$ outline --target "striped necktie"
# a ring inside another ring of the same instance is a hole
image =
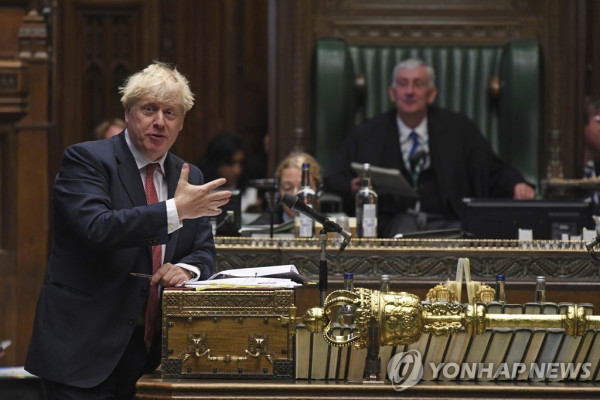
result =
[[[414,155],[419,146],[419,138],[418,134],[414,131],[412,131],[409,135],[409,139],[412,140],[412,146],[410,150],[408,155],[409,157],[409,159]]]

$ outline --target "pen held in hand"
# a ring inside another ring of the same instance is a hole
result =
[[[151,279],[152,279],[152,275],[148,274],[139,273],[133,272],[131,272],[130,275],[136,277]]]

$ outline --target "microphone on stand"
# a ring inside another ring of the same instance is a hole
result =
[[[428,154],[426,151],[420,148],[413,155],[409,157],[409,163],[411,170],[411,171],[415,171],[416,167],[419,166],[421,170],[422,168],[426,162]]]
[[[599,257],[598,253],[596,253],[594,249],[600,242],[600,234],[599,234],[592,240],[586,243],[585,242],[585,247],[588,252],[594,260],[599,261],[600,261],[600,257]]]
[[[327,217],[308,206],[297,197],[288,193],[285,193],[282,200],[283,204],[290,208],[291,210],[302,213],[313,220],[318,222],[329,232],[337,232],[344,238],[338,253],[339,254],[344,250],[351,240],[352,234],[344,229],[338,224],[328,219]]]
[[[270,191],[277,190],[277,180],[273,178],[262,178],[260,179],[252,179],[248,181],[248,186],[253,187],[259,190],[263,190]]]

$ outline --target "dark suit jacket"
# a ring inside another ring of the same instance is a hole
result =
[[[526,181],[519,172],[498,158],[473,122],[466,115],[430,106],[428,112],[428,129],[431,164],[439,194],[443,215],[449,219],[459,219],[462,212],[462,197],[512,197],[514,184]],[[373,118],[353,128],[349,133],[340,149],[325,172],[324,183],[327,190],[340,194],[344,198],[345,212],[354,215],[354,199],[350,191],[350,180],[356,176],[350,166],[350,162],[369,163],[375,166],[399,169],[410,183],[411,177],[403,164],[395,109]],[[406,210],[411,203],[405,199],[389,195],[379,197],[379,219],[384,218]]]
[[[139,171],[125,140],[125,133],[110,139],[76,144],[66,150],[55,182],[53,196],[54,231],[52,248],[36,312],[33,332],[25,367],[29,372],[44,378],[77,387],[93,387],[107,378],[123,354],[147,299],[149,280],[130,276],[130,272],[152,273],[151,246],[166,243],[165,262],[177,263],[181,262],[198,266],[204,279],[213,274],[215,251],[211,227],[207,219],[185,220],[182,227],[171,234],[167,233],[166,207],[164,202],[148,205]],[[165,161],[165,167],[169,198],[173,197],[184,161],[169,153]],[[190,165],[189,183],[203,184],[203,176],[199,169]]]

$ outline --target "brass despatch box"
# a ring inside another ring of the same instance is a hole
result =
[[[194,291],[188,290],[166,289],[163,293],[162,309],[163,313],[162,348],[162,378],[167,379],[212,378],[285,379],[294,378],[294,353],[293,348],[295,329],[284,322],[294,311],[294,291],[289,289],[233,289]]]

